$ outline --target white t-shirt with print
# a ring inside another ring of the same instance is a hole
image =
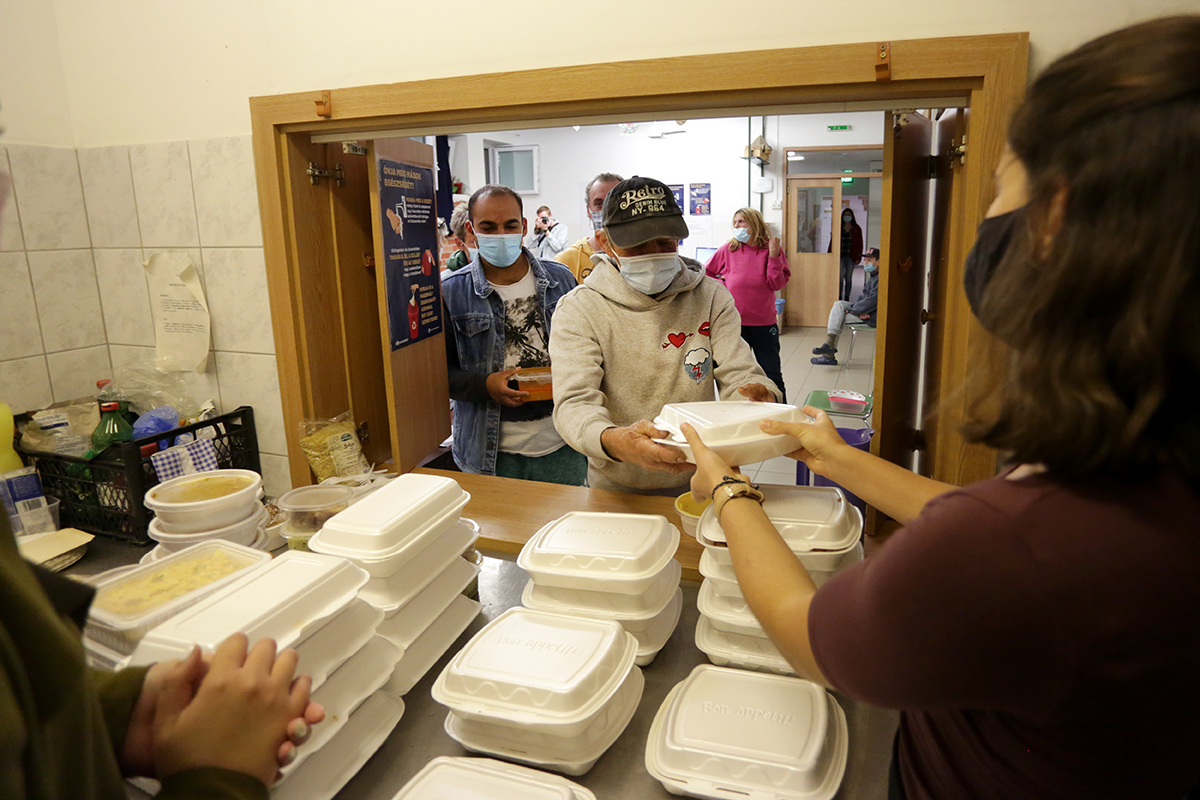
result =
[[[533,274],[531,268],[520,281],[509,285],[490,284],[505,307],[505,345],[504,368],[549,366],[544,310],[540,306]],[[549,414],[543,419],[524,421],[502,421],[500,433],[499,451],[533,457],[548,455],[565,445],[553,424],[552,418]]]

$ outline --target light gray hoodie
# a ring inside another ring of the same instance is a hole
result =
[[[601,432],[612,426],[623,427],[643,419],[653,420],[667,403],[714,400],[714,382],[724,400],[741,398],[736,389],[750,383],[760,383],[781,397],[777,387],[764,374],[741,335],[741,321],[731,294],[721,283],[686,265],[663,292],[653,298],[633,289],[606,257],[594,257],[596,267],[584,282],[558,301],[549,348],[553,378],[554,424],[567,444],[588,456],[595,487],[639,490],[681,487],[690,481],[690,475],[645,470],[635,465],[610,460],[600,444]]]

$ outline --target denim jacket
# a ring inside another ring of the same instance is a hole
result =
[[[446,346],[450,391],[454,412],[452,453],[456,463],[464,472],[494,474],[499,443],[502,407],[491,399],[486,387],[487,375],[504,369],[505,345],[504,305],[485,276],[477,255],[468,266],[447,276],[441,285],[446,321]],[[575,278],[565,266],[551,261],[541,261],[524,248],[542,304],[547,342],[550,335],[551,319],[559,299],[576,286]],[[519,418],[522,408],[533,412],[533,402],[514,409],[505,409]]]

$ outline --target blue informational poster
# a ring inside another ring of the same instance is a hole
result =
[[[436,226],[434,177],[431,169],[382,159],[378,160],[378,178],[384,263],[391,350],[396,350],[442,331],[442,306],[440,297],[439,248]]]
[[[711,183],[693,183],[689,185],[690,203],[690,215],[710,215],[711,211]]]
[[[685,207],[684,185],[680,184],[681,185],[668,185],[668,187],[671,191],[677,204],[682,211]]]

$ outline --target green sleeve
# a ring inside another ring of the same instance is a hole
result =
[[[104,723],[115,754],[122,751],[130,719],[149,667],[136,667],[114,672],[92,669],[90,673],[100,701]]]
[[[267,800],[269,793],[266,786],[258,779],[245,773],[219,768],[199,768],[181,771],[162,781],[162,790],[156,795],[157,800]]]

